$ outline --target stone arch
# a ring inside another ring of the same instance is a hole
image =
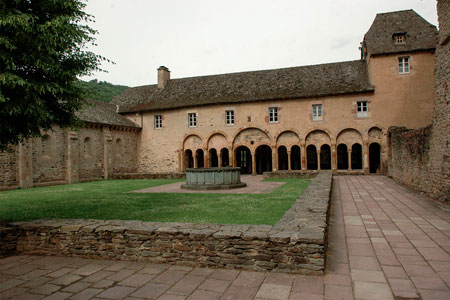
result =
[[[272,170],[272,149],[269,145],[265,144],[261,144],[256,148],[255,153],[256,173],[258,174],[262,174],[265,172],[271,172]]]
[[[307,134],[305,139],[306,145],[312,145],[316,146],[317,149],[320,149],[321,145],[326,144],[330,144],[331,140],[329,133],[326,131],[321,129],[317,129],[312,131]]]
[[[300,143],[300,136],[297,132],[292,129],[288,129],[279,133],[276,137],[276,142],[277,146],[284,145],[289,147],[290,146]]]
[[[202,147],[203,142],[201,137],[200,136],[195,134],[193,134],[186,136],[186,137],[183,141],[183,149],[189,149],[194,151],[195,150]]]
[[[246,128],[239,131],[235,136],[233,140],[233,148],[237,145],[253,145],[249,147],[255,149],[255,146],[265,144],[272,145],[273,140],[269,133],[261,129],[253,127],[249,127],[251,128]]]
[[[342,130],[341,130],[337,137],[336,145],[337,144],[346,144],[350,149],[353,144],[358,143],[362,144],[362,136],[361,132],[353,128],[347,128]]]
[[[370,139],[381,139],[383,134],[383,130],[380,127],[376,126],[372,126],[368,131],[369,140]]]
[[[282,145],[278,147],[277,146],[278,156],[278,170],[287,170],[289,169],[288,162],[288,152],[286,146]]]
[[[207,145],[208,149],[215,148],[218,152],[221,148],[229,146],[228,145],[228,139],[226,134],[221,132],[214,132],[208,137],[207,141]]]

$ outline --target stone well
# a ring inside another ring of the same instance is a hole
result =
[[[241,182],[240,177],[240,167],[222,167],[220,168],[188,168],[186,171],[186,184],[181,185],[181,188],[185,189],[198,190],[218,190],[240,188],[248,186],[246,183]]]

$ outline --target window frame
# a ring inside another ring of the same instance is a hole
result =
[[[162,129],[162,115],[154,115],[154,129]]]
[[[322,121],[323,119],[323,104],[312,104],[312,120],[315,121]]]
[[[268,108],[269,119],[269,123],[278,123],[279,121],[278,107],[274,106],[272,106]]]
[[[398,57],[398,74],[409,74],[411,69],[411,61],[410,56],[401,56],[403,57]]]
[[[235,125],[235,121],[234,110],[226,110],[225,113],[225,123],[227,126],[231,126]]]
[[[406,42],[406,35],[404,34],[394,34],[394,44],[399,45],[405,44]]]
[[[188,113],[188,127],[191,128],[196,128],[197,126],[197,114],[195,113]]]
[[[369,104],[367,100],[356,101],[356,114],[358,118],[367,118],[368,116],[368,104]],[[360,109],[361,107],[361,111]]]

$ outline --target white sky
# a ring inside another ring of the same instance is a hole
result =
[[[89,0],[86,11],[94,16],[96,21],[90,26],[100,32],[96,36],[98,46],[90,50],[115,62],[115,65],[104,63],[102,67],[109,73],[96,73],[92,76],[81,78],[86,81],[95,78],[102,81],[131,86],[155,84],[157,79],[157,68],[162,65],[168,67],[171,72],[171,78],[177,78],[308,65],[359,59],[360,55],[358,48],[363,36],[367,32],[377,13],[409,9],[413,9],[433,25],[437,25],[436,0],[221,0]]]

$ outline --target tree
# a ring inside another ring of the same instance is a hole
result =
[[[8,144],[16,144],[26,138],[40,135],[40,130],[48,130],[55,124],[63,127],[74,126],[78,123],[74,114],[82,105],[82,97],[83,91],[78,82],[77,76],[88,75],[95,70],[100,70],[99,65],[104,58],[86,50],[86,46],[95,42],[94,36],[97,32],[87,25],[93,21],[93,17],[84,11],[86,4],[79,0],[1,0],[0,5],[0,150],[5,149]]]

